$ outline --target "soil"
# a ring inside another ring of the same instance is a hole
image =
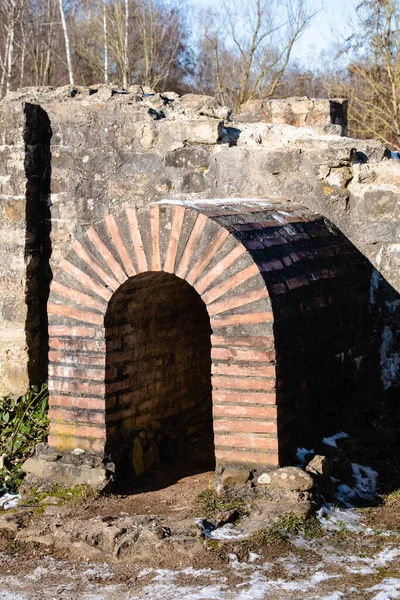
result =
[[[71,549],[56,550],[41,544],[16,542],[12,535],[0,537],[0,600],[76,600],[137,600],[146,598],[152,600],[254,600],[266,598],[288,600],[349,598],[353,600],[391,599],[400,598],[400,551],[396,554],[400,537],[400,498],[388,497],[382,506],[361,509],[362,522],[376,531],[367,535],[360,524],[358,531],[350,531],[344,526],[335,531],[329,531],[321,538],[306,540],[302,538],[273,540],[266,543],[254,540],[230,540],[222,542],[202,539],[198,533],[195,552],[169,551],[142,559],[118,560],[103,555],[84,560]],[[58,514],[34,516],[34,519],[63,523],[73,518],[92,519],[98,516],[102,522],[119,516],[146,515],[170,522],[187,520],[189,524],[202,514],[196,499],[200,492],[208,488],[213,478],[213,471],[186,476],[171,482],[171,473],[164,469],[143,480],[135,494],[111,494],[68,506],[61,506]]]
[[[76,515],[83,514],[87,516],[128,515],[157,515],[161,517],[184,518],[193,516],[198,508],[194,502],[197,496],[204,490],[210,487],[214,480],[214,471],[201,472],[194,475],[187,475],[180,478],[176,476],[176,469],[172,467],[157,470],[143,477],[133,493],[119,493],[117,488],[113,494],[102,496],[86,505],[81,506]]]

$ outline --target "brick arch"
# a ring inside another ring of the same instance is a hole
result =
[[[79,447],[102,456],[105,440],[105,361],[104,316],[110,297],[129,278],[147,271],[163,271],[174,274],[192,285],[205,303],[213,331],[211,339],[213,420],[217,468],[227,464],[250,468],[266,468],[291,462],[296,446],[312,447],[322,436],[341,430],[350,431],[376,409],[376,391],[379,387],[379,350],[374,341],[374,326],[370,303],[371,264],[344,235],[322,216],[296,206],[271,204],[264,200],[226,199],[222,200],[187,202],[165,201],[141,208],[129,207],[115,215],[109,215],[76,240],[54,277],[48,308],[50,345],[49,363],[50,413],[51,422],[49,444],[61,450]]]
[[[260,221],[260,204],[239,206],[232,211],[201,203],[194,205],[166,202],[139,209],[132,205],[116,215],[109,215],[74,242],[71,251],[62,261],[52,283],[48,307],[49,329],[50,446],[66,451],[78,447],[100,456],[105,450],[105,345],[104,318],[110,298],[128,279],[147,271],[163,271],[174,274],[192,285],[206,305],[212,328],[212,388],[215,454],[217,462],[272,467],[278,465],[277,413],[272,308],[261,267],[250,253],[248,236],[241,242],[240,225],[251,224],[254,213]],[[234,216],[233,225],[217,221],[229,215]]]

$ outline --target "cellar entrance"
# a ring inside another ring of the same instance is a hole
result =
[[[171,474],[171,479],[211,469],[215,467],[213,432],[211,384],[211,326],[205,303],[191,285],[174,275],[163,272],[145,272],[130,278],[115,292],[109,303],[105,319],[106,339],[106,452],[115,464],[117,483],[125,486],[138,480],[151,480],[151,474],[161,469]]]

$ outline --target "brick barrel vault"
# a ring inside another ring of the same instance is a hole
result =
[[[360,372],[371,368],[374,356],[367,348],[369,331],[366,325],[370,264],[344,236],[321,217],[302,208],[279,206],[260,200],[225,200],[221,201],[174,202],[170,200],[139,208],[131,206],[93,225],[75,242],[54,276],[48,305],[49,329],[50,446],[65,452],[77,447],[98,455],[103,455],[106,441],[105,391],[106,387],[104,318],[113,293],[128,279],[139,273],[162,271],[173,274],[192,285],[205,303],[211,323],[212,395],[215,454],[217,465],[231,464],[253,468],[271,468],[284,463],[296,444],[313,436],[318,428],[334,427],[351,407],[352,416],[356,414]],[[354,319],[355,313],[364,319],[365,335],[360,335]],[[326,390],[320,390],[326,377]]]

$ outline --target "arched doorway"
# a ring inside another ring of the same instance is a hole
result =
[[[105,319],[106,355],[106,451],[116,465],[116,481],[125,484],[151,471],[161,463],[178,475],[213,469],[215,464],[213,434],[211,382],[211,332],[210,321],[205,304],[194,288],[185,281],[170,273],[149,271],[131,277],[115,291],[109,303]]]

